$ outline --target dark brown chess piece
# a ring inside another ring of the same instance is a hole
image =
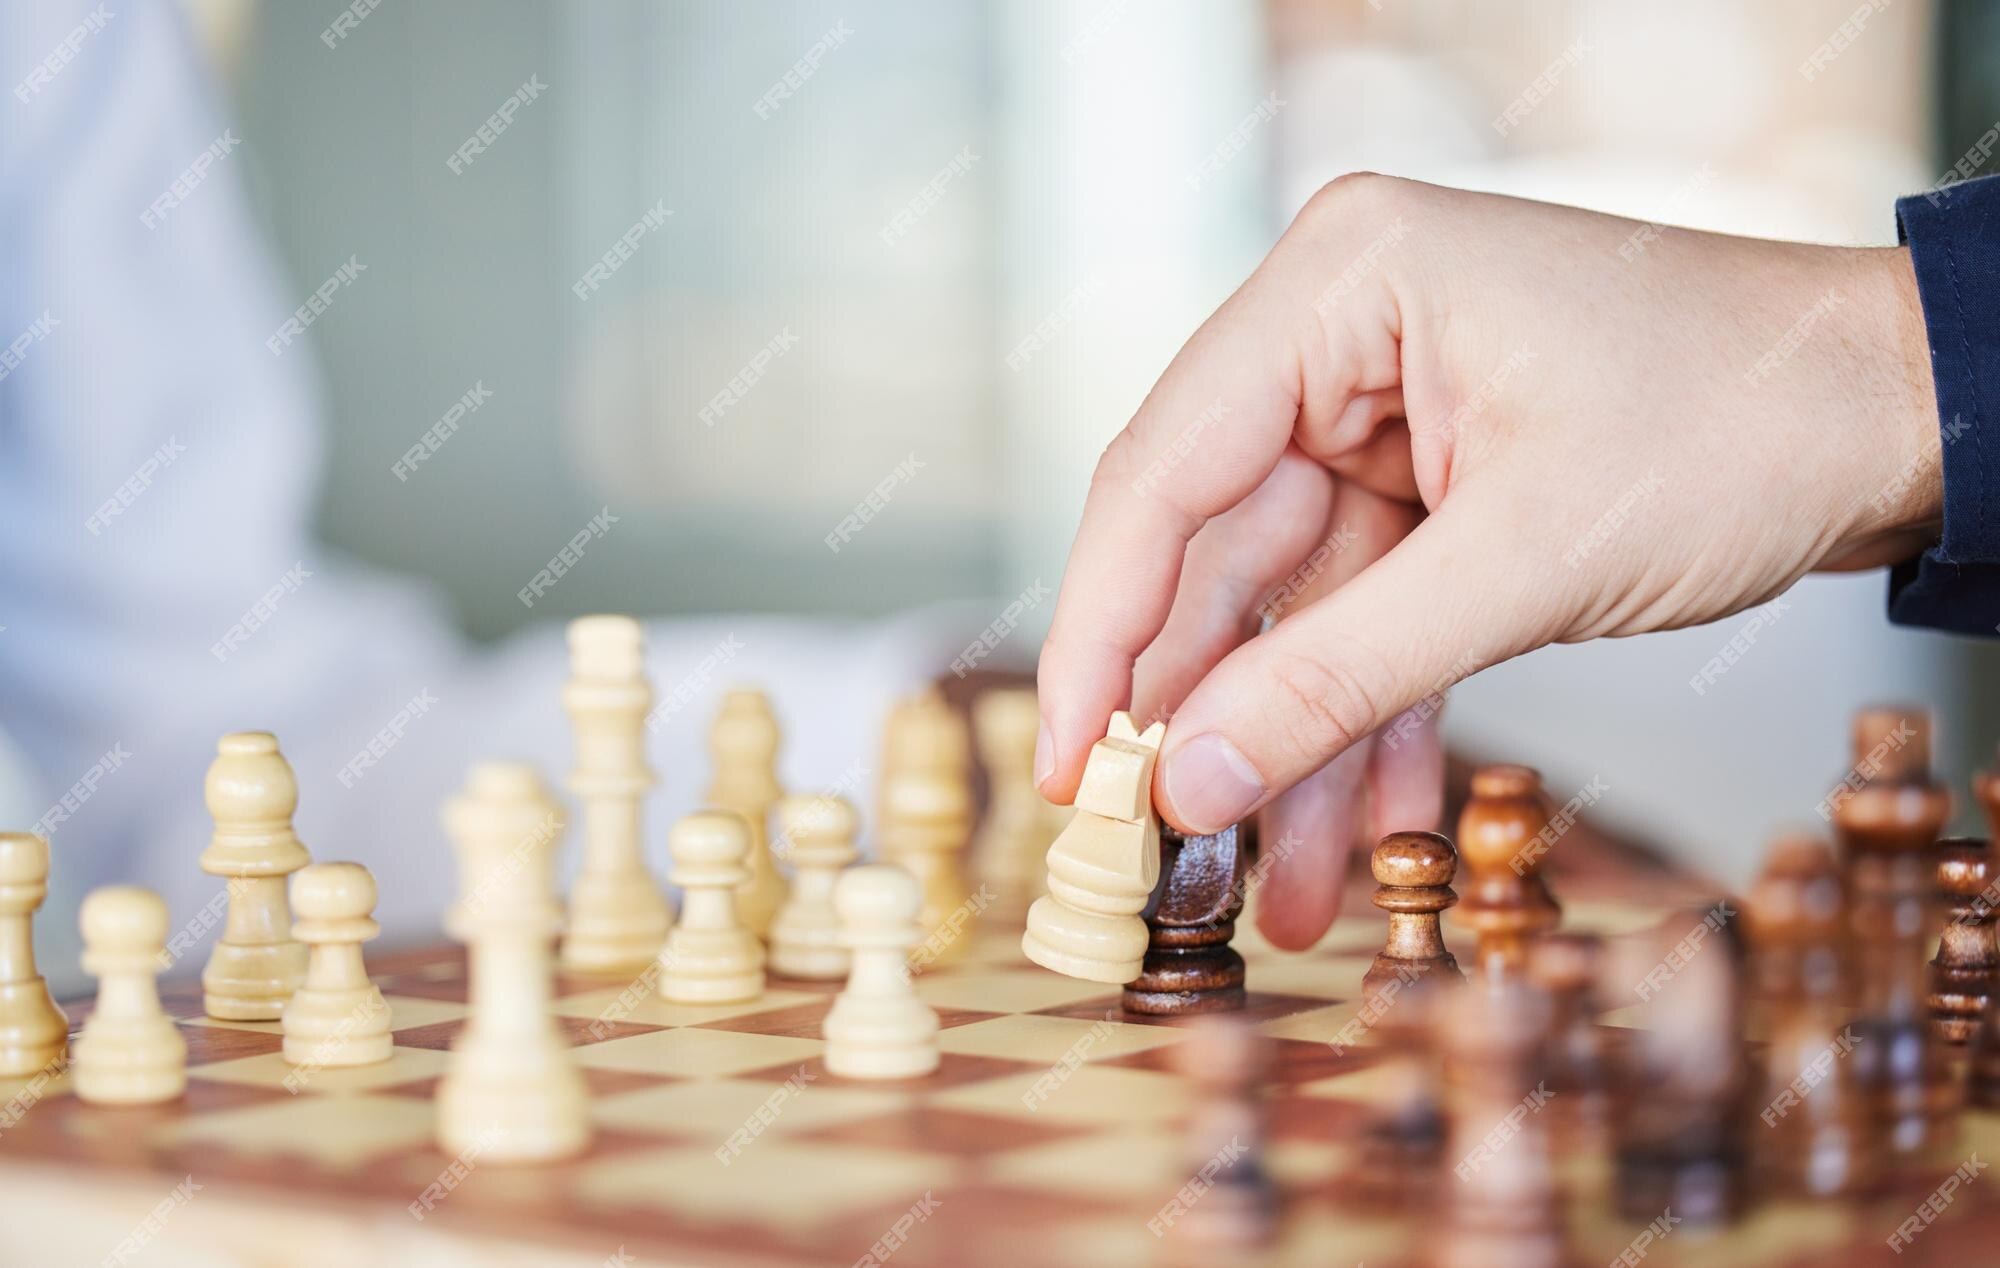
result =
[[[1199,1252],[1193,1262],[1214,1263],[1213,1253],[1265,1246],[1276,1238],[1281,1212],[1279,1192],[1265,1165],[1266,1093],[1271,1061],[1270,1043],[1239,1018],[1216,1017],[1194,1023],[1187,1038],[1172,1048],[1172,1066],[1194,1084],[1193,1102],[1186,1124],[1186,1180],[1154,1217],[1154,1231],[1183,1253]]]
[[[1742,1044],[1742,953],[1726,903],[1669,917],[1634,959],[1647,962],[1635,977],[1645,1016],[1640,1027],[1631,1031],[1616,1072],[1614,1110],[1616,1207],[1627,1218],[1651,1219],[1667,1208],[1696,1224],[1722,1222],[1744,1211],[1749,1197],[1747,1130],[1749,1080]]]
[[[1554,1173],[1551,1138],[1543,1109],[1549,1099],[1537,1075],[1548,1019],[1547,999],[1527,981],[1503,976],[1446,993],[1436,1034],[1443,1058],[1447,1134],[1443,1161],[1452,1178],[1440,1179],[1445,1207],[1437,1216],[1424,1259],[1434,1268],[1545,1268],[1570,1262],[1560,1190]]]
[[[1874,1104],[1891,1155],[1920,1155],[1944,1148],[1957,1137],[1962,1090],[1955,1078],[1949,1049],[1934,1037],[1928,1009],[1929,975],[1924,958],[1934,904],[1934,844],[1951,807],[1949,793],[1930,776],[1930,720],[1921,710],[1880,708],[1861,711],[1855,720],[1852,772],[1830,798],[1847,880],[1850,936],[1856,972],[1854,1032],[1857,1079]]]
[[[1364,999],[1373,999],[1392,982],[1406,984],[1435,972],[1462,981],[1458,964],[1444,944],[1439,915],[1459,900],[1450,886],[1457,869],[1457,855],[1450,841],[1437,833],[1400,831],[1383,838],[1372,851],[1371,872],[1379,885],[1371,901],[1389,915],[1384,949],[1377,954],[1362,982]]]
[[[1163,824],[1161,828],[1162,874],[1144,918],[1150,935],[1140,976],[1124,987],[1121,1002],[1127,1012],[1158,1016],[1178,1016],[1243,1009],[1246,1001],[1244,960],[1229,944],[1244,902],[1248,871],[1256,849],[1254,820],[1207,836],[1184,836]]]
[[[1967,1095],[1971,1103],[1985,1109],[2000,1109],[2000,1002],[1989,1001],[1982,1014],[1971,1044],[1968,1065]],[[2000,768],[1977,772],[1972,780],[1974,793],[1987,814],[1995,842],[2000,842]],[[1989,908],[2000,904],[2000,895],[1984,899]]]
[[[1931,987],[1928,1002],[1934,1033],[1945,1044],[1962,1047],[1970,1042],[2000,982],[2000,941],[1996,941],[1994,896],[1990,889],[1999,873],[1989,843],[1978,838],[1952,838],[1939,842],[1934,856],[1937,897],[1946,912],[1936,956],[1931,962]]]
[[[1605,956],[1601,936],[1576,932],[1557,932],[1544,935],[1531,946],[1527,966],[1528,979],[1548,995],[1552,1014],[1543,1058],[1549,1087],[1554,1094],[1559,1123],[1568,1130],[1598,1140],[1607,1128],[1609,1063],[1604,1036],[1596,1018],[1604,1006],[1600,986]]]
[[[1361,1209],[1410,1209],[1434,1202],[1446,1136],[1436,1039],[1439,1010],[1454,990],[1465,985],[1460,974],[1433,973],[1417,977],[1401,987],[1370,1030],[1370,1038],[1382,1055],[1376,1074],[1376,1093],[1368,1098],[1370,1112],[1359,1131],[1357,1157],[1344,1178],[1343,1187]]]
[[[1845,945],[1847,903],[1840,868],[1826,843],[1806,837],[1786,837],[1775,843],[1745,905],[1745,928],[1751,944],[1751,993],[1764,1018],[1765,1043],[1754,1105],[1762,1128],[1752,1128],[1759,1177],[1776,1192],[1813,1197],[1848,1197],[1874,1192],[1881,1178],[1879,1124],[1851,1061],[1854,1040],[1844,1021],[1848,991]]]
[[[1558,925],[1561,910],[1540,874],[1544,856],[1553,843],[1549,831],[1551,813],[1538,772],[1520,765],[1488,765],[1476,769],[1458,827],[1457,843],[1467,874],[1461,881],[1460,918],[1478,933],[1477,963],[1482,976],[1518,975],[1524,968],[1528,942]]]

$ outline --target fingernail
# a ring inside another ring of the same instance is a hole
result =
[[[1217,832],[1241,820],[1264,794],[1265,788],[1256,770],[1230,741],[1218,733],[1204,733],[1187,742],[1168,756],[1163,789],[1184,823],[1203,833]]]
[[[1036,741],[1034,763],[1034,779],[1038,788],[1047,781],[1054,772],[1055,760],[1052,737],[1049,727],[1044,720],[1040,727]]]

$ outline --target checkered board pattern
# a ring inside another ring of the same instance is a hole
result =
[[[433,1143],[433,1093],[467,1015],[464,958],[456,947],[381,957],[371,966],[393,1010],[395,1056],[377,1067],[317,1072],[292,1093],[277,1026],[202,1018],[197,984],[170,982],[162,992],[190,1044],[189,1091],[174,1105],[121,1110],[80,1104],[59,1076],[0,1138],[0,1264],[238,1265],[850,1264],[1091,1266],[1177,1262],[1175,1240],[1147,1228],[1192,1167],[1177,1127],[1189,1090],[1167,1061],[1186,1023],[1124,1017],[1114,991],[1040,970],[1021,959],[1015,915],[982,927],[966,963],[920,977],[918,991],[941,1015],[942,1068],[924,1080],[893,1084],[846,1082],[825,1072],[820,1027],[837,987],[775,980],[755,1003],[690,1008],[647,999],[609,1023],[625,982],[560,979],[555,1007],[593,1094],[598,1136],[586,1156],[550,1166],[454,1165]],[[1358,1009],[1358,988],[1383,927],[1355,884],[1347,916],[1319,949],[1299,956],[1272,951],[1245,919],[1235,942],[1249,960],[1249,1018],[1276,1046],[1267,1164],[1288,1196],[1283,1238],[1264,1263],[1319,1265],[1414,1263],[1426,1214],[1371,1206],[1351,1183],[1355,1132],[1382,1086],[1380,1054],[1365,1043],[1339,1051],[1329,1042]],[[1884,1240],[1945,1173],[1942,1169],[1867,1207],[1764,1205],[1746,1222],[1707,1237],[1681,1225],[1645,1250],[1650,1266],[1993,1262],[2000,1182],[1977,1178],[1900,1258]],[[1632,867],[1562,880],[1567,926],[1616,933],[1643,928],[1700,892],[1666,873]],[[1609,1214],[1602,1159],[1564,1154],[1571,1229],[1583,1263],[1613,1263],[1643,1226]],[[1969,1116],[1962,1153],[2000,1158],[2000,1130],[1991,1116]],[[1447,920],[1447,937],[1463,951],[1472,939]]]

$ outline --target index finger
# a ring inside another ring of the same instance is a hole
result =
[[[1036,760],[1036,783],[1049,799],[1068,803],[1075,794],[1088,749],[1104,735],[1110,713],[1129,701],[1134,661],[1160,632],[1171,609],[1188,543],[1202,524],[1239,503],[1266,479],[1285,450],[1300,409],[1302,369],[1295,339],[1297,314],[1287,311],[1289,287],[1272,282],[1266,267],[1244,284],[1190,339],[1097,465],[1039,665],[1038,682],[1043,724]]]

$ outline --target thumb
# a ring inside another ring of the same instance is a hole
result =
[[[1477,506],[1463,487],[1446,505],[1350,582],[1240,647],[1208,674],[1171,718],[1159,765],[1155,798],[1169,821],[1186,833],[1211,833],[1242,819],[1370,734],[1406,713],[1413,728],[1437,709],[1447,688],[1478,670],[1548,641],[1547,626],[1522,580],[1521,551],[1502,527],[1514,518]],[[1416,738],[1389,733],[1381,741],[1392,747]]]

